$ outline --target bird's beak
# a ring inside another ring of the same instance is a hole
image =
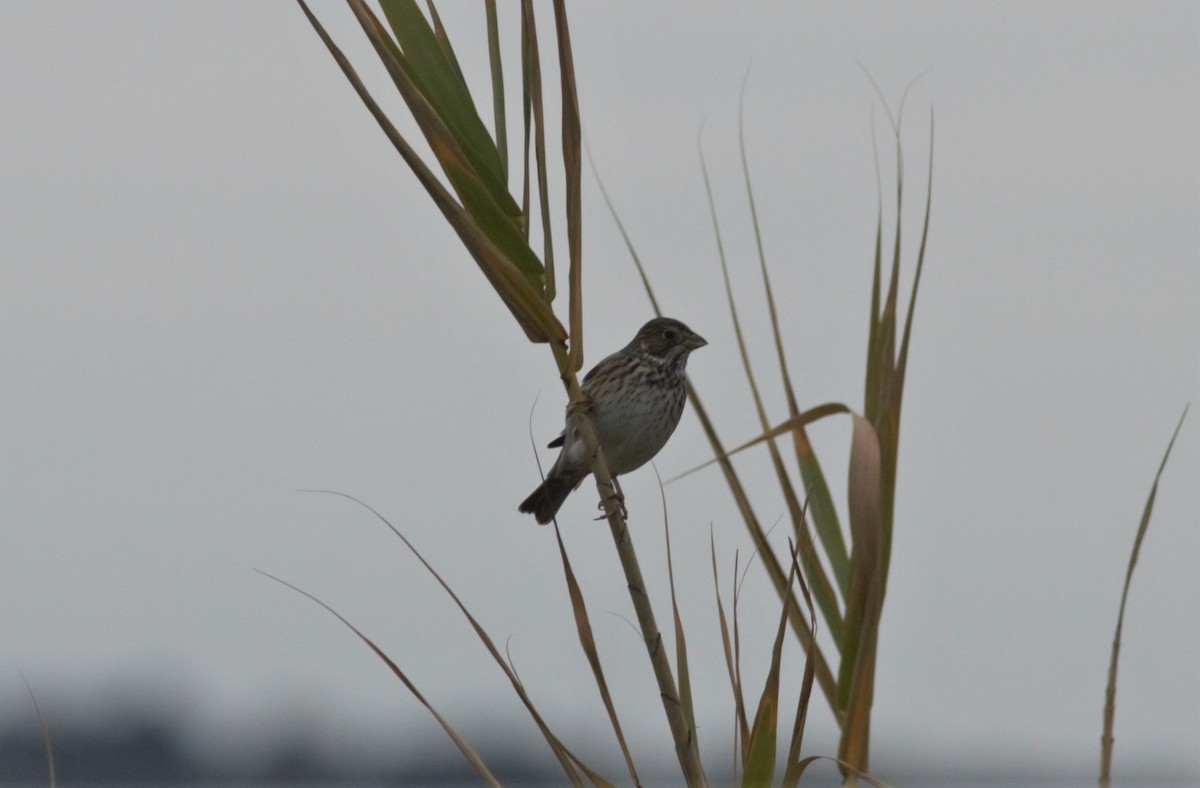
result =
[[[694,350],[707,345],[707,341],[697,334],[692,333],[685,341],[685,347],[689,350]]]

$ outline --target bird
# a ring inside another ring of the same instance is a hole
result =
[[[603,359],[584,376],[581,388],[588,402],[587,408],[609,473],[615,478],[638,469],[661,450],[678,425],[686,400],[685,368],[691,352],[708,344],[705,340],[683,323],[675,319],[660,317],[647,322],[628,345]],[[518,506],[520,512],[534,514],[539,525],[549,523],[567,498],[592,471],[592,461],[578,427],[577,418],[568,408],[565,430],[547,448],[561,447],[560,453],[541,485]]]

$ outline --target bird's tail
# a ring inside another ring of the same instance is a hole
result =
[[[546,524],[551,521],[570,493],[577,487],[584,477],[571,477],[552,474],[545,479],[541,485],[520,504],[519,511],[523,513],[533,513],[539,524]]]

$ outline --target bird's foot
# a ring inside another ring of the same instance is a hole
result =
[[[628,520],[628,513],[623,494],[617,485],[611,494],[605,496],[598,504],[598,508],[602,510],[602,514],[594,519],[598,521],[607,519],[611,513],[619,512],[622,520]]]

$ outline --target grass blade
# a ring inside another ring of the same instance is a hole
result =
[[[424,187],[531,341],[546,342],[565,338],[566,332],[530,281],[481,229],[474,220],[455,200],[390,121],[366,88],[351,65],[303,0],[297,1],[312,26],[378,124]]]
[[[22,671],[18,671],[31,702],[39,727],[45,751],[47,763],[47,777],[48,785],[53,788],[57,785],[56,762],[48,724],[36,696],[30,683]]]
[[[565,179],[565,194],[569,265],[569,330],[570,334],[569,369],[577,372],[583,366],[582,283],[581,150],[581,126],[571,47],[564,0],[554,0],[553,4],[557,35],[562,99],[562,138]]]
[[[806,660],[789,749],[785,765],[785,771],[782,784],[785,788],[795,788],[798,784],[801,775],[798,766],[815,674],[815,664],[814,655],[811,648],[806,650]],[[811,627],[815,637],[817,625],[816,613],[811,595],[803,576],[797,569],[796,576],[805,601]]]
[[[853,548],[851,556],[851,593],[847,601],[846,623],[839,680],[839,705],[845,712],[839,758],[865,770],[868,766],[870,717],[873,694],[877,637],[883,590],[881,569],[882,541],[881,450],[875,429],[865,417],[855,415],[848,484],[849,516]]]
[[[526,99],[526,137],[525,190],[528,194],[528,152],[530,132],[530,112],[532,112],[535,159],[541,222],[543,237],[543,253],[545,269],[545,300],[552,303],[556,296],[556,281],[552,237],[545,140],[545,121],[540,61],[535,18],[532,0],[522,0],[522,29],[524,78]]]
[[[730,459],[694,386],[687,381],[688,398],[704,432],[725,479],[749,533],[756,544],[763,543],[763,564],[781,600],[786,597],[785,576],[778,559],[765,541],[765,535]],[[602,183],[601,189],[611,215],[621,231],[655,313],[661,317],[661,311],[645,270]],[[816,679],[836,717],[841,718],[836,703],[836,683],[827,661],[818,646],[815,651],[817,656]],[[806,645],[812,642],[812,633],[797,608],[796,615],[791,617],[791,626],[797,637]],[[843,406],[833,406],[847,410]]]
[[[776,636],[772,648],[770,665],[751,731],[743,773],[742,786],[770,786],[774,779],[779,697],[779,682],[783,641],[788,619],[788,609],[792,604],[791,586],[799,567],[796,562],[798,548],[793,545],[791,551],[791,563],[787,583],[788,595],[784,601]]]
[[[826,403],[805,411],[766,431],[762,434],[728,451],[723,450],[712,459],[676,475],[667,481],[668,485],[680,479],[718,463],[728,460],[736,454],[786,433],[793,432],[798,428],[831,415],[854,413],[842,403]]]
[[[261,570],[255,570],[264,576],[306,597],[320,606],[333,615],[375,653],[418,701],[430,712],[480,776],[489,785],[498,787],[501,785],[487,767],[478,754],[451,726],[422,694],[397,664],[377,645],[336,610],[320,599],[299,587]]]
[[[372,514],[395,535],[434,578],[457,606],[489,653],[504,673],[562,766],[566,775],[578,784],[572,764],[577,765],[593,782],[608,783],[588,767],[553,734],[529,697],[518,677],[496,647],[494,641],[449,585],[399,529],[373,507],[353,496],[335,490],[312,490],[318,492],[343,497],[360,505]]]
[[[688,663],[685,633],[678,607],[673,572],[673,565],[665,489],[655,466],[655,474],[658,479],[662,501],[666,553],[676,647],[677,678],[681,705],[687,723],[689,736],[696,739],[696,724]]]
[[[774,439],[770,438],[766,442],[777,479],[789,511],[805,569],[809,574],[818,604],[832,632],[839,633],[841,629],[841,615],[836,597],[824,568],[820,563],[797,495]],[[757,415],[764,433],[770,429],[769,422],[751,365],[734,299],[706,162],[701,148],[699,152],[702,175],[709,206],[727,299],[744,372],[750,387]]]
[[[840,759],[827,756],[815,755],[804,758],[797,764],[796,777],[797,782],[809,766],[818,761],[830,761],[834,763],[847,775],[853,775],[856,779],[860,779],[877,788],[891,788],[888,784],[871,776],[866,772],[857,768],[852,764]],[[852,785],[848,780],[845,784]]]
[[[1186,406],[1173,433],[1156,474],[1143,510],[1128,563],[1122,592],[1116,628],[1112,644],[1110,663],[1106,688],[1101,745],[1100,785],[1104,788],[1111,784],[1111,766],[1113,750],[1113,734],[1118,666],[1124,615],[1133,573],[1151,517],[1160,479],[1190,406]]]
[[[439,41],[428,21],[414,0],[380,0],[380,6],[396,38],[401,56],[397,60],[407,77],[432,108],[462,151],[472,170],[480,176],[490,195],[509,218],[519,216],[520,210],[508,191],[503,161],[496,145],[479,115],[467,85],[452,56],[447,56],[448,40]],[[361,5],[360,0],[352,0],[352,6]],[[406,102],[412,106],[409,96],[405,95]]]
[[[710,543],[714,588],[716,595],[718,618],[725,660],[735,706],[735,724],[734,747],[737,757],[734,762],[739,765],[746,753],[738,750],[739,741],[744,745],[749,739],[749,727],[746,715],[740,678],[740,671],[737,670],[731,646],[730,632],[720,593],[715,548],[715,540],[710,526]]]
[[[633,785],[637,786],[641,785],[616,712],[602,667],[585,602],[567,554],[557,523],[555,521],[555,533],[562,561],[573,613],[581,646],[591,668],[610,722],[617,739],[631,777]]]
[[[797,461],[806,492],[807,505],[811,512],[814,528],[820,539],[836,583],[844,600],[849,591],[849,564],[847,550],[836,510],[823,472],[804,428],[798,427],[792,432]],[[787,364],[766,258],[750,174],[744,134],[744,100],[749,71],[746,72],[739,100],[739,146],[744,180],[776,352],[790,417],[795,417],[800,413]],[[726,291],[732,301],[726,273]],[[788,501],[790,508],[794,492]]]
[[[508,170],[507,132],[506,126],[503,69],[499,39],[497,12],[495,0],[486,0],[485,4],[489,58],[492,87],[495,128],[495,147],[498,152],[502,178],[507,184]],[[461,78],[461,70],[454,64]]]

